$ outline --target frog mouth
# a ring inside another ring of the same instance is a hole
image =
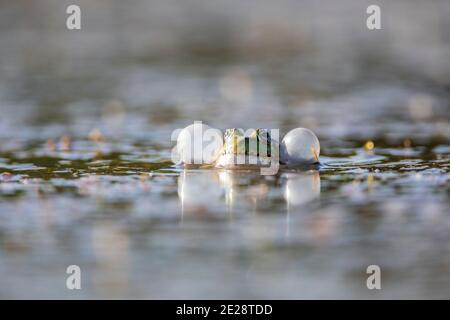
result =
[[[225,130],[224,139],[224,144],[222,152],[216,163],[216,167],[233,168],[251,168],[253,167],[258,168],[262,166],[270,166],[271,162],[275,160],[278,161],[279,149],[278,142],[273,140],[268,130],[266,129],[258,129],[245,132],[241,129],[233,128]]]

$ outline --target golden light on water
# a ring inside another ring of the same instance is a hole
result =
[[[364,148],[366,151],[370,151],[374,149],[375,145],[373,141],[370,140],[368,141],[364,144]]]

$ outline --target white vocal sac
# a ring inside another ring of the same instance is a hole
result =
[[[200,122],[196,122],[193,124],[188,126],[181,131],[177,139],[177,150],[181,163],[191,165],[211,164],[215,162],[220,154],[223,146],[223,139],[222,132],[207,125]]]
[[[305,128],[297,128],[288,132],[284,137],[280,145],[280,159],[281,163],[291,166],[306,164],[319,163],[320,148],[320,144],[318,139],[314,133],[310,130]]]

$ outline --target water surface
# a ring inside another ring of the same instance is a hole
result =
[[[83,1],[86,20],[81,32],[72,33],[59,26],[65,6],[50,0],[29,8],[24,1],[1,3],[0,68],[0,298],[377,298],[449,298],[450,278],[450,99],[449,38],[443,30],[448,30],[448,2],[432,1],[424,11],[402,1],[395,5],[384,3],[388,19],[382,32],[368,34],[355,17],[366,8],[358,1],[347,1],[341,6],[317,6],[311,1],[241,5],[237,0],[216,7],[200,1],[134,2],[135,6]],[[218,128],[280,128],[282,135],[294,127],[309,127],[321,139],[321,166],[317,169],[284,170],[273,176],[262,176],[253,171],[181,170],[170,162],[172,131],[199,119]],[[66,290],[66,268],[73,263],[82,269],[82,291]],[[374,263],[382,269],[382,291],[366,289],[366,268]],[[415,19],[401,15],[408,10]]]

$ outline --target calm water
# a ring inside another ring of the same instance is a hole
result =
[[[345,11],[331,5],[324,11],[311,1],[287,2],[280,6],[266,5],[271,15],[254,3],[237,10],[238,2],[214,7],[200,1],[151,3],[136,0],[133,8],[118,3],[84,2],[85,23],[81,32],[72,33],[58,27],[64,20],[65,5],[49,0],[30,8],[23,2],[1,3],[0,76],[0,298],[443,298],[450,298],[450,81],[448,23],[449,3],[434,1],[427,10],[413,10],[414,20],[403,17],[405,2],[387,7],[386,27],[376,35],[361,29],[359,20],[347,19],[365,8],[357,1],[345,1]],[[320,169],[280,171],[276,176],[261,176],[252,171],[194,170],[186,171],[175,168],[170,161],[172,131],[189,124],[198,119],[218,128],[280,128],[282,133],[299,126],[311,128],[322,142]],[[82,291],[68,291],[65,286],[67,265],[78,264],[82,271]],[[382,291],[366,289],[366,266],[378,264],[382,271]]]

